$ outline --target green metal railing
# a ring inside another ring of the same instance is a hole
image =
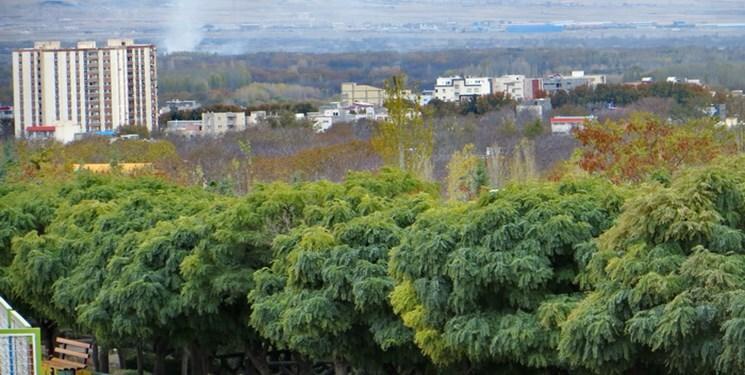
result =
[[[42,360],[41,349],[41,332],[39,328],[34,328],[0,296],[0,374],[15,375],[41,375],[41,364]]]

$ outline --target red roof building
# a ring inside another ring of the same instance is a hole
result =
[[[44,133],[48,132],[51,133],[55,132],[55,126],[46,126],[40,125],[42,126],[33,126],[26,128],[27,132],[34,133]]]

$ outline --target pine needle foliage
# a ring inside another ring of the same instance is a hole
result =
[[[188,347],[195,373],[209,373],[208,367],[196,368],[214,354],[240,349],[253,364],[266,360],[269,348],[290,350],[296,360],[334,362],[337,369],[369,374],[406,373],[558,373],[601,374],[645,373],[694,374],[739,374],[745,372],[745,173],[741,166],[745,160],[737,157],[625,188],[601,179],[568,179],[558,182],[511,185],[468,202],[438,201],[436,187],[397,170],[350,174],[344,183],[324,182],[259,185],[244,197],[221,196],[201,189],[178,187],[153,178],[78,174],[67,180],[24,182],[0,186],[0,292],[36,321],[94,336],[98,344],[118,348],[146,348],[158,363]]]
[[[273,243],[274,259],[271,267],[260,270],[254,276],[255,288],[248,294],[253,308],[250,318],[251,325],[276,347],[292,350],[312,359],[340,363],[372,373],[409,370],[425,366],[425,362],[413,343],[413,333],[396,316],[388,303],[388,296],[393,289],[393,280],[388,274],[388,250],[399,244],[402,230],[413,223],[417,216],[435,203],[430,187],[400,172],[385,171],[379,176],[353,175],[342,185],[324,194],[325,198],[306,207],[299,226],[285,235],[278,235]]]
[[[38,226],[22,236],[16,237],[13,246],[15,257],[8,269],[9,280],[13,291],[46,317],[80,330],[92,330],[101,341],[115,343],[124,340],[149,340],[175,327],[166,328],[179,314],[179,260],[197,238],[184,229],[172,226],[180,217],[194,215],[206,206],[205,194],[194,190],[182,190],[151,179],[132,180],[114,177],[82,175],[67,184],[48,188],[48,194],[59,198],[58,205],[47,207],[53,210],[52,218],[42,231]]]
[[[511,186],[483,196],[479,201],[434,208],[422,214],[403,236],[400,245],[392,250],[389,270],[396,283],[391,295],[391,304],[406,326],[413,330],[415,343],[436,365],[484,372],[494,364],[504,369],[556,371],[569,367],[558,355],[559,329],[583,294],[574,278],[583,267],[582,254],[577,248],[610,227],[620,210],[623,199],[621,193],[609,184],[596,180],[582,180],[553,184]]]
[[[743,236],[745,204],[745,174],[740,167],[742,158],[701,169],[689,171],[675,178],[669,187],[657,184],[644,188],[644,192],[628,202],[616,225],[598,239],[598,249],[583,275],[593,290],[570,315],[563,327],[559,346],[560,357],[574,366],[598,373],[623,373],[629,371],[655,371],[682,374],[700,373],[737,374],[745,372],[745,343],[742,336],[745,300],[745,261]]]

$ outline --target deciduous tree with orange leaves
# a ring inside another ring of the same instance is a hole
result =
[[[579,152],[579,166],[587,172],[604,175],[615,182],[639,182],[657,172],[672,173],[686,165],[697,165],[704,164],[722,155],[734,153],[736,149],[732,135],[724,128],[718,127],[713,120],[705,119],[694,120],[680,125],[670,123],[647,113],[633,114],[629,119],[617,121],[593,122],[575,130],[574,134],[581,145]]]

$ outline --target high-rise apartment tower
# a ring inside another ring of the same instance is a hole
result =
[[[155,45],[135,44],[131,39],[110,39],[104,47],[97,47],[95,42],[78,42],[74,48],[63,48],[60,42],[38,42],[31,48],[15,50],[12,55],[16,137],[32,137],[36,134],[45,133],[63,141],[71,141],[75,134],[117,130],[121,126],[133,125],[146,127],[152,131],[157,124],[157,61]]]

